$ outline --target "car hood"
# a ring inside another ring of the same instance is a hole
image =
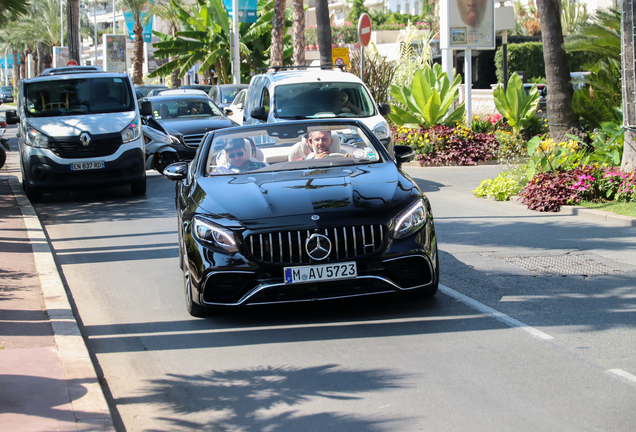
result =
[[[178,119],[158,120],[158,122],[172,135],[176,135],[181,134],[185,135],[192,134],[199,134],[218,129],[235,126],[229,119],[222,117],[215,117],[213,118]]]
[[[79,136],[81,132],[88,131],[92,135],[96,135],[120,132],[134,119],[136,114],[133,110],[129,112],[124,112],[101,114],[93,114],[74,116],[41,117],[37,118],[33,117],[28,117],[28,122],[34,127],[48,136],[56,137]]]
[[[224,176],[200,178],[193,196],[201,197],[199,208],[205,213],[239,221],[250,227],[250,221],[301,215],[317,215],[336,212],[361,217],[369,217],[400,204],[406,199],[420,193],[416,186],[391,163],[376,164],[301,171],[247,174],[239,176]]]

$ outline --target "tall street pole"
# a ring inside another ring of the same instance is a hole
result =
[[[94,49],[95,55],[94,65],[96,66],[97,64],[97,57],[98,59],[97,50],[97,34],[96,15],[96,4],[95,0],[93,2],[94,27],[95,45]]]
[[[232,64],[233,76],[233,84],[240,84],[240,66],[239,43],[239,13],[238,0],[233,0],[232,3],[233,13],[232,22],[233,26],[232,37],[232,54],[233,60]]]

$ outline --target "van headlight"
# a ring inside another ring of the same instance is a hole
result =
[[[25,136],[25,145],[33,147],[38,148],[49,149],[49,140],[47,136],[41,132],[30,125],[27,124],[27,128]]]
[[[395,219],[395,225],[393,231],[393,238],[400,239],[412,234],[422,228],[427,223],[427,212],[423,201],[419,199],[399,214]]]
[[[373,132],[376,137],[381,140],[385,139],[390,138],[390,129],[388,123],[387,123],[383,121],[374,127]]]
[[[141,135],[141,129],[139,120],[140,119],[136,118],[128,124],[121,132],[122,142],[125,143],[139,139]]]
[[[222,249],[227,252],[233,253],[238,252],[238,247],[234,235],[232,231],[205,219],[195,216],[193,219],[193,232],[195,237],[202,243],[206,245]]]

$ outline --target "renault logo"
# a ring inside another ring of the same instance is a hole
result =
[[[80,134],[79,138],[81,143],[84,147],[88,147],[91,141],[91,137],[89,133],[85,132],[84,132]]]
[[[329,255],[331,251],[332,246],[329,238],[321,234],[313,234],[306,240],[305,247],[307,252],[310,258],[318,261],[326,259]]]

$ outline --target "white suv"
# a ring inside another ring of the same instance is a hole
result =
[[[370,92],[361,80],[355,75],[337,70],[309,69],[305,70],[279,70],[253,76],[245,98],[243,124],[265,123],[314,118],[354,118],[363,122],[376,136],[392,154],[391,134],[389,126],[383,116],[389,114],[391,109],[388,104],[376,104]],[[348,102],[356,106],[356,111],[338,112],[334,107],[336,97],[344,92],[348,97]]]

